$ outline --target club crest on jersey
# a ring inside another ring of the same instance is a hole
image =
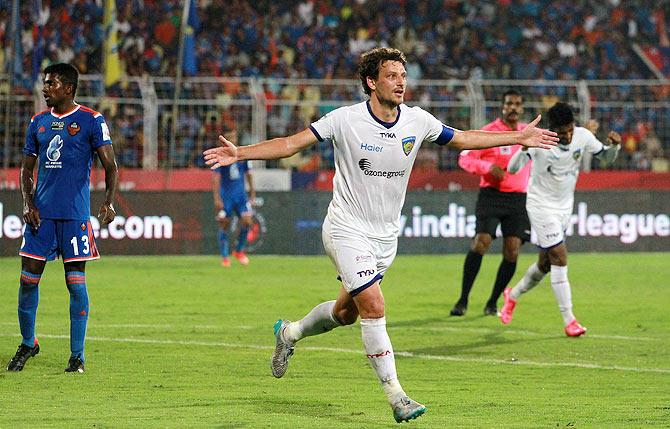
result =
[[[46,129],[43,125],[39,127],[38,132],[39,133],[43,133],[47,130]]]
[[[53,121],[51,124],[51,130],[58,131],[60,131],[64,129],[65,123],[64,121]]]
[[[68,129],[68,133],[72,136],[76,135],[81,129],[80,125],[76,122],[73,122],[69,124],[67,128]]]
[[[580,158],[581,154],[581,149],[579,149],[574,152],[573,153],[573,158],[574,160],[578,160]]]
[[[512,150],[511,146],[504,146],[500,147],[500,154],[503,155],[510,155],[512,152]]]
[[[402,145],[403,151],[407,157],[410,154],[415,144],[416,138],[415,136],[409,136],[411,137],[406,137],[402,139]]]

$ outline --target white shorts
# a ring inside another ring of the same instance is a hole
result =
[[[527,208],[527,212],[530,220],[532,229],[537,239],[538,246],[545,250],[553,247],[561,243],[565,240],[565,232],[568,228],[571,216],[571,213],[561,214]]]
[[[390,241],[381,241],[372,239],[363,235],[359,232],[334,226],[326,216],[323,224],[322,235],[325,250],[335,266],[344,287],[351,296],[355,296],[382,278],[385,272],[389,268],[395,257],[397,250],[397,239]]]

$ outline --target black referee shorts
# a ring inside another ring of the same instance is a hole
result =
[[[513,236],[520,238],[523,242],[530,241],[530,222],[526,210],[526,193],[508,192],[502,192],[494,188],[485,187],[480,189],[475,211],[476,217],[476,233],[486,233],[495,239],[497,227],[500,223],[503,237]]]

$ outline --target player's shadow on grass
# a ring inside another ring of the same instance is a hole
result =
[[[294,415],[298,416],[302,419],[307,416],[323,419],[333,418],[337,420],[339,424],[350,424],[352,428],[384,427],[384,423],[379,422],[375,415],[372,413],[367,414],[360,406],[353,405],[350,401],[336,398],[319,400],[301,400],[275,399],[264,397],[266,398],[248,398],[243,401],[244,405],[255,404],[258,411],[263,414],[269,416],[273,414],[288,415]],[[396,427],[389,422],[388,427]]]

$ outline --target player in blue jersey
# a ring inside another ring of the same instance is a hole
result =
[[[213,173],[213,188],[214,204],[216,212],[216,219],[219,224],[218,239],[221,257],[221,266],[230,267],[228,229],[230,225],[232,216],[237,215],[241,221],[237,243],[233,256],[243,265],[248,265],[249,260],[245,252],[248,232],[253,222],[253,212],[250,202],[255,200],[255,191],[249,161],[243,161],[220,167]],[[237,134],[234,129],[225,135],[231,141],[237,143]],[[249,200],[245,188],[245,177],[249,187]]]
[[[98,218],[104,226],[115,218],[113,204],[118,182],[118,172],[108,128],[101,114],[74,101],[78,80],[78,71],[72,65],[61,63],[48,66],[44,71],[43,96],[49,109],[35,115],[28,126],[20,173],[20,179],[23,202],[24,236],[19,254],[22,258],[18,304],[18,316],[22,341],[16,353],[7,366],[7,371],[21,371],[29,358],[38,354],[40,350],[35,334],[35,323],[39,297],[38,286],[47,261],[53,260],[59,256],[63,259],[66,285],[70,295],[70,343],[71,353],[65,372],[84,372],[84,343],[89,312],[89,301],[86,283],[85,268],[86,261],[99,258],[90,217],[90,174],[94,156],[97,154],[104,168],[106,188],[105,199],[100,208]],[[36,188],[33,174],[38,164]]]

